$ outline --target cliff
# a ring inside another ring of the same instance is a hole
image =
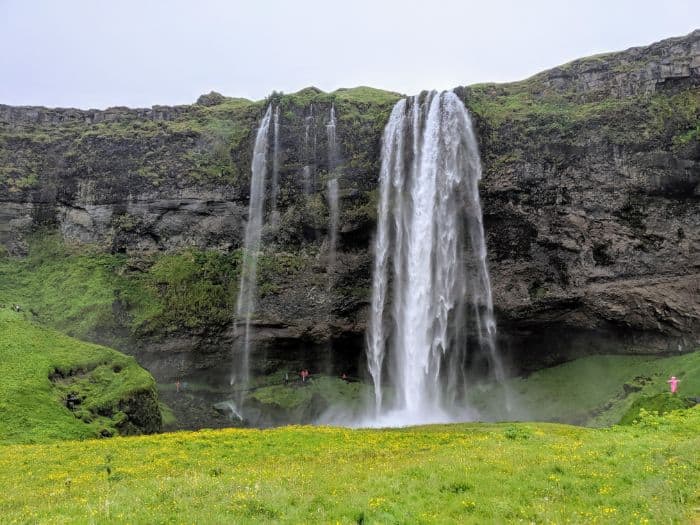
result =
[[[356,368],[362,351],[371,267],[381,132],[398,94],[363,87],[327,93],[310,88],[291,95],[273,94],[268,100],[255,102],[209,94],[193,105],[144,109],[112,108],[104,111],[0,106],[0,241],[6,252],[0,259],[0,299],[22,298],[40,320],[75,332],[133,353],[161,379],[194,370],[227,372],[233,336],[233,311],[249,187],[252,144],[260,116],[270,102],[281,107],[279,227],[266,227],[260,274],[260,303],[255,323],[259,373],[273,371],[280,363],[313,360],[336,369]],[[467,86],[455,89],[474,116],[485,171],[481,187],[501,346],[516,364],[527,367],[594,352],[674,352],[688,350],[700,343],[700,31],[649,46],[578,60],[516,83]],[[338,264],[333,275],[326,275],[328,223],[325,184],[328,174],[326,124],[331,104],[336,107],[341,158],[341,208]],[[64,265],[73,264],[68,285],[56,278],[55,289],[69,312],[40,290],[47,280],[66,272]],[[303,168],[308,165],[313,176],[311,193],[304,193]]]

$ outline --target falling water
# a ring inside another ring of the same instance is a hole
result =
[[[274,227],[278,224],[279,215],[277,208],[277,203],[279,190],[278,186],[279,170],[279,139],[280,119],[279,106],[276,106],[274,111],[273,124],[273,153],[272,157],[271,206],[271,222]]]
[[[309,113],[304,120],[304,128],[303,151],[306,161],[302,171],[303,188],[305,195],[309,195],[311,193],[312,183],[312,165],[315,164],[315,131],[314,134],[314,145],[311,149],[310,139],[310,135],[314,117],[314,107],[312,103],[310,106]]]
[[[490,372],[499,381],[503,379],[503,368],[496,349],[496,332],[478,187],[481,171],[478,148],[469,115],[459,98],[452,92],[432,93],[399,101],[395,106],[384,132],[381,156],[380,188],[370,320],[367,337],[369,369],[374,383],[375,397],[373,424],[392,425],[445,421],[470,417],[463,402],[467,379],[465,375],[468,359],[485,357]],[[392,388],[392,399],[385,399],[384,384],[387,379]]]
[[[328,169],[330,177],[327,183],[327,194],[329,213],[329,229],[328,272],[331,276],[335,268],[336,258],[337,238],[339,215],[339,193],[338,176],[336,172],[339,156],[336,134],[336,117],[334,104],[332,105],[330,111],[329,121],[326,126],[328,145]]]
[[[228,415],[230,420],[238,420],[242,422],[244,421],[244,419],[236,404],[235,400],[227,400],[214,404],[213,408]]]
[[[268,168],[267,158],[269,147],[269,128],[272,110],[270,105],[260,123],[257,133],[253,154],[248,219],[245,231],[244,246],[236,311],[236,321],[244,320],[244,335],[242,351],[239,360],[234,355],[234,370],[231,379],[231,383],[244,388],[249,379],[249,361],[251,345],[250,338],[250,325],[257,297],[257,265],[260,248],[264,206],[266,177]],[[238,342],[238,332],[235,338]]]
[[[329,247],[328,270],[329,275],[332,275],[336,264],[336,256],[337,238],[339,215],[339,191],[337,178],[334,178],[328,181],[327,187],[329,211]]]
[[[333,172],[337,166],[338,160],[338,146],[336,138],[336,126],[337,124],[334,103],[331,107],[330,112],[329,120],[326,126],[328,143],[328,169],[329,173]]]

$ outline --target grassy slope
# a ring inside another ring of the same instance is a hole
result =
[[[28,258],[0,256],[0,304],[18,304],[35,315],[38,321],[80,338],[105,337],[109,331],[122,325],[134,332],[141,330],[170,330],[181,325],[190,328],[206,323],[228,322],[236,287],[240,253],[222,254],[214,251],[204,252],[194,249],[185,249],[175,253],[133,258],[120,254],[104,253],[98,247],[66,244],[54,233],[38,233],[31,238]],[[116,319],[113,308],[115,302],[128,314],[127,318]]]
[[[580,523],[665,523],[691,520],[700,502],[700,408],[662,417],[645,417],[640,425],[607,429],[587,429],[550,424],[472,424],[388,430],[354,430],[317,427],[289,427],[267,431],[241,430],[206,431],[40,446],[7,446],[0,448],[0,511],[5,523],[44,522],[142,523],[248,523],[252,522],[315,523],[511,523],[515,522]],[[25,474],[17,477],[18,464]]]
[[[31,309],[42,322],[76,336],[83,337],[96,325],[111,326],[112,304],[114,297],[114,279],[110,270],[117,261],[115,257],[85,246],[71,251],[60,241],[57,235],[37,235],[31,244],[29,256],[25,258],[5,257],[0,256],[0,304],[18,304],[26,310]]]
[[[119,408],[119,402],[140,393],[154,391],[153,378],[131,358],[107,348],[78,341],[50,329],[43,328],[25,320],[22,315],[0,308],[0,443],[25,442],[43,442],[52,440],[86,438],[115,433],[126,416]],[[75,392],[84,400],[74,414],[64,406],[65,398],[69,392]],[[86,373],[55,382],[48,378],[57,370],[66,377],[70,371],[80,370]]]
[[[679,395],[686,397],[700,397],[700,351],[689,354],[663,358],[644,356],[591,356],[533,373],[528,377],[511,380],[508,385],[513,401],[513,412],[509,415],[498,408],[505,405],[502,391],[486,390],[477,391],[474,395],[473,402],[479,410],[496,418],[514,418],[522,420],[562,421],[597,426],[603,426],[617,423],[636,401],[668,391],[667,380],[672,374],[680,378]],[[624,393],[626,383],[628,392]]]

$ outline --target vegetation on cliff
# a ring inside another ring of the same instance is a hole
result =
[[[479,123],[480,138],[487,154],[486,165],[492,170],[500,170],[533,159],[534,152],[545,140],[559,146],[560,152],[553,148],[545,153],[553,158],[547,160],[562,168],[566,165],[569,152],[560,149],[562,145],[583,146],[593,133],[597,142],[602,142],[621,147],[630,147],[637,151],[656,149],[692,151],[700,145],[698,131],[700,124],[700,90],[693,89],[672,93],[661,92],[651,95],[643,94],[620,98],[608,97],[596,100],[581,100],[581,95],[574,92],[549,92],[534,78],[529,80],[508,84],[485,84],[470,86],[463,90],[466,103]],[[523,148],[512,148],[517,143]]]
[[[162,253],[128,255],[108,252],[100,247],[65,242],[58,234],[42,231],[31,237],[26,258],[0,254],[0,302],[18,304],[31,313],[34,319],[79,338],[120,341],[123,334],[166,334],[171,331],[219,327],[231,321],[237,295],[241,250],[226,252],[188,248]],[[291,253],[270,251],[262,255],[259,268],[260,290],[263,295],[280,293],[284,284],[310,262],[315,254],[301,251]]]
[[[4,306],[0,310],[0,424],[0,443],[37,443],[66,439],[77,439],[160,431],[161,417],[153,377],[139,366],[134,358],[104,347],[79,341],[47,328],[41,327],[25,319],[26,314]]]

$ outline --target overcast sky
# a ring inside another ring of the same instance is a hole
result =
[[[517,80],[581,56],[623,49],[685,34],[700,26],[700,0],[594,0],[580,1],[434,0],[430,1],[334,0],[191,0],[0,0],[0,103],[91,108],[191,103],[202,93],[214,90],[226,95],[260,99],[274,90],[290,93],[312,84],[326,91],[365,84],[413,95],[423,89],[445,89],[476,82]]]

